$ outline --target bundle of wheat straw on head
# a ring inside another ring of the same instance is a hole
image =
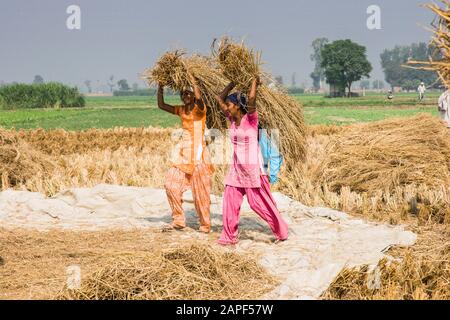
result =
[[[184,51],[165,52],[156,63],[153,68],[145,70],[143,76],[150,86],[161,85],[169,88],[175,91],[192,90],[193,85],[190,80],[189,73],[196,79],[196,83],[200,90],[205,103],[208,107],[207,120],[207,124],[209,128],[226,129],[226,123],[215,98],[215,94],[221,91],[226,84],[226,80],[216,68],[212,65],[212,61],[206,57],[198,55],[187,56]]]
[[[304,121],[302,106],[284,92],[270,89],[264,82],[271,79],[270,75],[262,70],[261,65],[261,53],[251,49],[247,48],[244,42],[235,43],[229,38],[226,37],[218,42],[214,42],[212,48],[212,55],[218,68],[225,78],[235,83],[237,90],[247,93],[254,78],[258,76],[264,80],[262,85],[259,87],[257,100],[259,117],[261,126],[269,131],[269,134],[275,130],[279,130],[280,148],[284,158],[288,166],[293,166],[305,158],[306,152],[306,127]]]

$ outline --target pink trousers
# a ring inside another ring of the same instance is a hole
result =
[[[223,201],[223,230],[220,238],[218,242],[223,245],[236,244],[238,241],[238,227],[240,214],[240,210],[244,195],[246,195],[249,205],[260,217],[268,223],[272,231],[278,240],[286,240],[288,236],[288,225],[283,219],[277,208],[274,200],[270,191],[270,185],[267,176],[261,176],[261,188],[245,188],[226,186]]]

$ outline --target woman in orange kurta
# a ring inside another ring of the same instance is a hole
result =
[[[183,132],[182,137],[181,147],[177,153],[172,166],[167,175],[165,186],[166,192],[170,206],[172,210],[172,222],[167,229],[184,229],[186,226],[185,215],[182,206],[182,194],[190,188],[193,194],[195,207],[200,221],[200,232],[209,233],[211,228],[210,215],[210,205],[211,175],[213,170],[209,160],[209,156],[204,136],[206,125],[206,107],[201,96],[201,93],[193,76],[189,75],[194,91],[185,90],[180,93],[181,99],[185,105],[179,106],[173,106],[169,105],[164,102],[163,86],[160,85],[158,89],[158,107],[163,110],[172,114],[177,115],[181,118]]]

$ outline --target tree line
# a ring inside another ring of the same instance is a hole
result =
[[[317,91],[323,87],[324,82],[330,85],[337,95],[351,95],[352,86],[354,82],[360,81],[360,89],[384,89],[384,83],[380,80],[369,81],[372,66],[367,57],[366,48],[350,40],[339,40],[331,42],[326,38],[317,38],[312,43],[313,52],[310,57],[314,64],[314,69],[310,76],[313,82],[313,88]],[[406,67],[409,60],[427,61],[432,56],[436,59],[436,50],[425,43],[421,42],[412,44],[408,46],[397,46],[392,49],[385,49],[380,56],[381,65],[385,76],[385,80],[392,88],[399,87],[404,90],[415,90],[422,81],[429,87],[439,87],[440,85],[437,75],[432,71],[419,70]]]

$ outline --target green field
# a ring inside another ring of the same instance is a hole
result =
[[[326,98],[322,95],[312,94],[292,95],[292,97],[301,103],[306,107],[346,106],[399,106],[432,105],[436,104],[440,93],[433,92],[426,95],[426,98],[423,103],[417,102],[417,93],[403,93],[395,95],[395,99],[391,101],[387,100],[385,94],[369,93],[364,97],[354,98],[349,99],[345,98]],[[133,107],[156,106],[157,103],[156,96],[140,96],[136,97],[86,97],[87,107],[97,108],[100,107]],[[166,102],[172,104],[180,103],[178,96],[166,96]]]
[[[393,100],[388,100],[384,94],[374,93],[368,93],[365,97],[351,98],[325,98],[321,95],[314,95],[310,94],[300,95],[293,95],[294,98],[306,107],[315,107],[338,106],[382,106],[386,107],[401,106],[437,105],[437,101],[440,95],[440,92],[431,92],[426,94],[425,100],[421,103],[418,102],[416,93],[402,93],[396,94]]]
[[[134,127],[150,126],[171,127],[178,125],[179,121],[178,117],[166,113],[156,108],[156,97],[87,97],[87,107],[78,109],[35,109],[29,110],[25,109],[10,111],[0,110],[0,126],[7,128],[25,129],[40,128],[48,129],[61,128],[68,130],[81,130],[91,128]],[[375,121],[393,117],[411,116],[421,112],[431,113],[437,115],[436,105],[439,93],[434,93],[427,96],[426,100],[420,104],[416,101],[416,94],[405,94],[397,95],[393,102],[387,101],[383,95],[372,94],[365,97],[348,99],[344,98],[329,99],[319,95],[298,95],[292,96],[305,106],[304,111],[307,124],[349,124],[359,122]],[[180,99],[175,96],[167,96],[166,101],[171,104],[180,104]]]

